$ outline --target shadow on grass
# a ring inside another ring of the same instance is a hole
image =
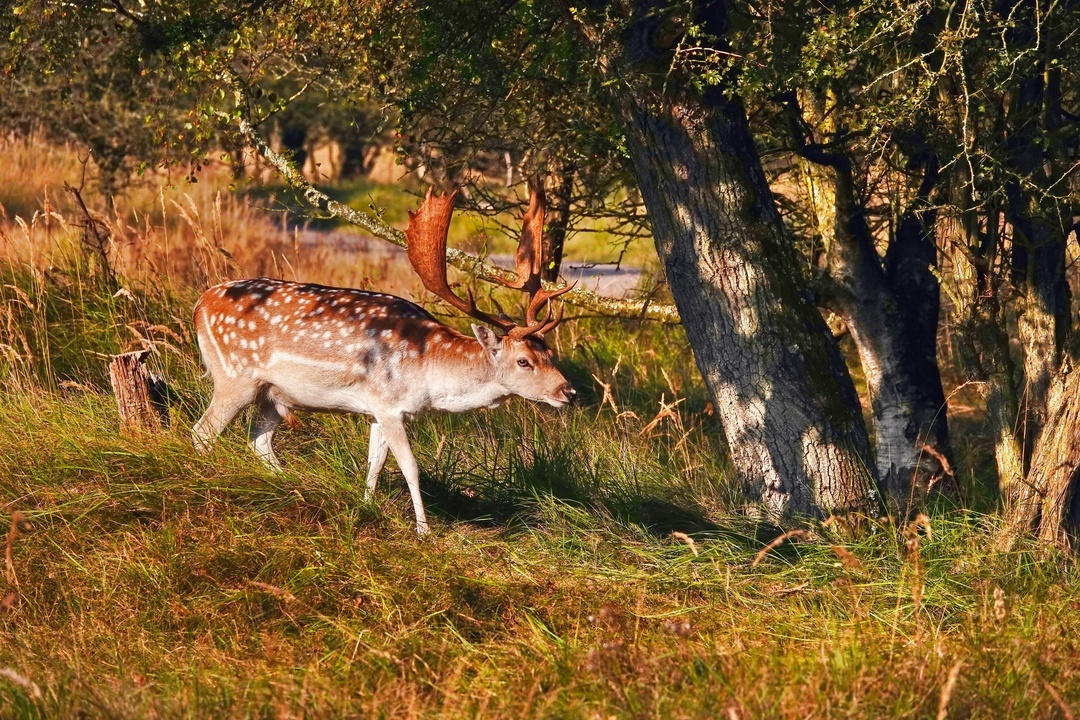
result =
[[[546,496],[596,515],[599,523],[605,515],[627,524],[635,524],[659,537],[666,537],[675,531],[689,534],[720,533],[721,527],[709,520],[701,509],[683,506],[654,496],[623,497],[615,499],[586,497],[569,483],[538,484],[519,487],[514,493],[505,489],[494,496],[469,488],[463,488],[430,476],[424,476],[421,483],[426,505],[429,509],[451,520],[486,527],[510,527],[518,523],[531,524],[535,519],[538,501]]]

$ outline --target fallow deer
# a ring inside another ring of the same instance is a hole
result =
[[[440,196],[430,191],[416,213],[410,211],[407,233],[409,262],[428,290],[485,325],[472,324],[472,338],[443,324],[418,305],[392,295],[261,278],[228,282],[206,290],[193,310],[199,348],[214,385],[212,402],[192,430],[196,449],[205,453],[225,426],[246,406],[255,405],[248,440],[256,454],[274,469],[280,469],[270,441],[279,424],[292,418],[292,409],[362,413],[372,417],[368,455],[367,492],[370,497],[390,449],[409,486],[419,534],[429,531],[420,492],[418,469],[404,426],[406,420],[429,409],[456,412],[495,406],[512,394],[560,408],[572,400],[576,392],[555,365],[544,338],[563,318],[549,303],[569,287],[547,292],[540,285],[543,188],[532,189],[517,254],[517,279],[504,284],[530,293],[525,325],[478,310],[470,292],[465,300],[452,291],[446,277],[446,241],[456,193]]]

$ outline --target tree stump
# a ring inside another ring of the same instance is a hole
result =
[[[141,350],[114,356],[109,366],[110,380],[118,407],[122,432],[143,431],[160,432],[168,425],[168,413],[163,401],[162,383],[150,373],[145,364],[149,351]]]

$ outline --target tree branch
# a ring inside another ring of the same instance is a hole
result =
[[[374,236],[403,248],[408,247],[404,232],[389,225],[379,218],[354,209],[329,197],[306,180],[290,160],[273,150],[243,115],[237,120],[240,133],[277,172],[284,182],[304,197],[309,204],[351,224],[358,226]],[[671,305],[604,297],[583,288],[577,287],[560,296],[565,302],[612,318],[647,319],[672,324],[680,323],[677,309]],[[490,282],[515,279],[513,273],[454,248],[447,248],[447,264],[471,276]],[[561,286],[553,283],[544,283],[545,289],[554,290]]]

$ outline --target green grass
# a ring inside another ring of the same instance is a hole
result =
[[[1071,558],[1023,547],[1005,554],[990,549],[995,518],[943,507],[914,532],[879,523],[859,538],[834,536],[827,530],[781,545],[756,562],[763,545],[784,530],[741,516],[721,437],[680,329],[628,323],[570,322],[557,333],[559,363],[582,392],[581,404],[559,413],[516,400],[497,410],[420,418],[410,426],[434,533],[417,539],[405,486],[392,464],[373,502],[363,501],[367,423],[353,417],[305,415],[299,429],[280,433],[276,443],[287,472],[271,475],[248,453],[239,422],[207,458],[192,452],[187,433],[209,397],[187,325],[194,291],[155,284],[116,297],[75,255],[46,274],[0,265],[0,344],[0,522],[6,527],[17,510],[25,520],[11,542],[0,629],[0,696],[3,717],[758,717],[937,717],[950,670],[960,667],[947,706],[949,717],[1060,717],[1080,707],[1080,577]],[[137,333],[156,341],[154,368],[172,384],[172,428],[159,436],[120,435],[102,355],[130,348]],[[662,400],[681,399],[674,415],[646,431]],[[693,545],[670,533],[689,532]]]

